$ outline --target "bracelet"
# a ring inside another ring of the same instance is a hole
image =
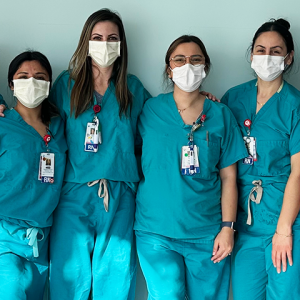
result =
[[[293,234],[287,235],[278,233],[276,229],[275,233],[278,235],[286,237],[290,237],[294,235]]]

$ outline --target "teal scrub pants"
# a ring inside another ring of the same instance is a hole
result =
[[[88,188],[87,184],[65,183],[62,192],[60,202],[54,214],[54,221],[51,232],[50,245],[50,300],[87,300],[90,296],[94,300],[121,300],[134,299],[136,268],[136,254],[134,240],[133,226],[135,205],[134,200],[134,192],[123,182],[108,181],[109,203],[109,209],[106,213],[103,204],[103,198],[99,198],[98,193],[99,184]]]
[[[48,242],[49,228],[43,229],[44,237],[42,241],[37,242],[38,248],[38,257],[34,257],[33,251],[33,247],[28,244],[27,228],[22,227],[4,220],[0,220],[0,300],[43,300],[45,285],[48,273]],[[41,238],[39,234],[36,239]]]
[[[248,233],[239,232],[234,248],[232,260],[232,283],[234,300],[293,300],[300,299],[300,231],[293,231],[293,266],[288,266],[286,272],[278,273],[272,262],[272,236],[267,237],[258,236],[254,236]]]
[[[146,280],[148,291],[148,300],[182,300],[186,299],[193,300],[228,300],[230,279],[230,256],[218,263],[214,264],[211,260],[214,240],[205,240],[194,243],[178,240],[140,231],[136,231],[137,248],[140,265]]]

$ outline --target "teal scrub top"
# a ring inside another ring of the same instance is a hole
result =
[[[261,109],[256,115],[257,92],[256,79],[230,89],[223,97],[221,101],[227,105],[233,113],[239,125],[243,137],[248,133],[244,124],[245,119],[250,119],[252,123],[250,136],[256,137],[257,159],[253,165],[249,165],[243,164],[241,160],[238,165],[239,201],[238,223],[240,229],[251,231],[251,227],[255,226],[255,222],[259,222],[261,229],[255,227],[255,230],[265,234],[274,233],[282,206],[284,192],[291,170],[291,156],[300,151],[300,92],[295,88],[286,82],[284,82],[282,89],[275,93]],[[253,186],[252,180],[262,180],[263,194],[262,199],[260,204],[251,203],[252,219],[252,225],[246,225],[248,213],[248,196]],[[294,225],[300,224],[300,220],[299,215]]]
[[[42,183],[38,179],[40,158],[40,154],[47,151],[43,138],[35,129],[25,122],[18,112],[13,109],[5,111],[5,118],[0,118],[0,218],[25,227],[35,227],[44,228],[52,225],[52,214],[58,203],[64,175],[67,147],[64,136],[64,131],[63,120],[58,116],[52,118],[49,128],[53,137],[49,143],[50,153],[55,153],[54,184]]]
[[[102,129],[102,144],[99,145],[98,152],[94,153],[84,151],[84,145],[87,123],[92,122],[94,114],[93,107],[91,107],[83,113],[76,119],[70,115],[70,98],[72,87],[75,85],[73,80],[69,83],[69,71],[63,71],[54,84],[50,94],[49,98],[59,109],[61,115],[65,122],[65,130],[68,147],[68,156],[65,176],[64,180],[68,182],[85,183],[103,178],[114,181],[135,182],[139,181],[139,177],[137,163],[134,151],[135,147],[137,120],[145,101],[151,96],[138,79],[138,78],[132,75],[128,75],[127,82],[130,91],[133,97],[133,101],[131,117],[119,116],[119,106],[115,94],[115,87],[113,82],[111,82],[102,99],[102,109],[97,115],[100,121]],[[96,97],[94,97],[95,105],[97,102]]]
[[[178,239],[213,239],[219,231],[222,219],[221,210],[221,182],[219,174],[221,169],[229,166],[245,156],[246,150],[237,123],[229,109],[225,105],[205,99],[203,112],[206,116],[204,124],[194,134],[194,142],[199,148],[199,155],[200,173],[193,176],[181,176],[181,154],[182,146],[188,145],[188,134],[192,127],[184,123],[178,111],[172,93],[160,95],[147,101],[140,117],[139,130],[143,140],[142,157],[142,168],[144,176],[139,185],[136,201],[136,213],[135,230],[139,230]]]

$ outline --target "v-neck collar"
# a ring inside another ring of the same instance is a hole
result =
[[[95,93],[95,92],[102,96],[101,103],[101,105],[102,109],[106,101],[109,97],[112,92],[113,89],[115,88],[113,83],[112,82],[111,80],[110,82],[104,94],[104,95],[99,94],[97,91],[94,91],[93,100],[94,98],[94,105],[98,104],[97,99]]]
[[[26,122],[24,120],[20,114],[13,108],[10,111],[11,115],[11,119],[15,120],[21,124],[22,124],[23,129],[24,128],[32,134],[38,138],[42,140],[43,140],[43,137],[30,125]],[[51,122],[49,125],[49,129],[51,132]]]
[[[168,98],[168,103],[171,109],[173,115],[176,121],[182,128],[186,128],[190,129],[193,125],[188,124],[184,123],[184,122],[179,112],[178,111],[174,97],[172,92]],[[200,115],[205,114],[205,113],[207,110],[207,101],[211,101],[206,98],[204,100],[202,113]],[[197,117],[199,118],[201,116]]]
[[[268,109],[279,97],[282,90],[284,86],[284,81],[283,81],[276,93],[262,106],[260,110],[256,113],[257,101],[257,82],[256,82],[254,90],[254,94],[252,98],[251,96],[251,108],[252,124],[258,119],[262,117],[268,110]]]

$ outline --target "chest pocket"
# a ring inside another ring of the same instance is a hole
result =
[[[40,153],[37,153],[35,150],[31,149],[31,151],[24,151],[25,146],[24,148],[12,149],[7,152],[6,161],[7,159],[6,181],[10,180],[10,183],[13,183],[13,188],[17,190],[31,189],[33,186],[33,181],[38,179],[38,170]]]
[[[217,173],[219,172],[218,165],[220,157],[220,147],[219,143],[215,142],[208,142],[205,140],[201,140],[195,139],[195,143],[198,147],[199,152],[198,155],[199,161],[200,173],[193,176],[195,178],[212,179],[215,175],[216,171]]]
[[[290,155],[288,141],[263,141],[257,140],[257,152],[258,160],[254,163],[257,167],[258,171],[258,175],[266,176],[282,174],[290,173],[290,166],[291,162],[290,159]]]

